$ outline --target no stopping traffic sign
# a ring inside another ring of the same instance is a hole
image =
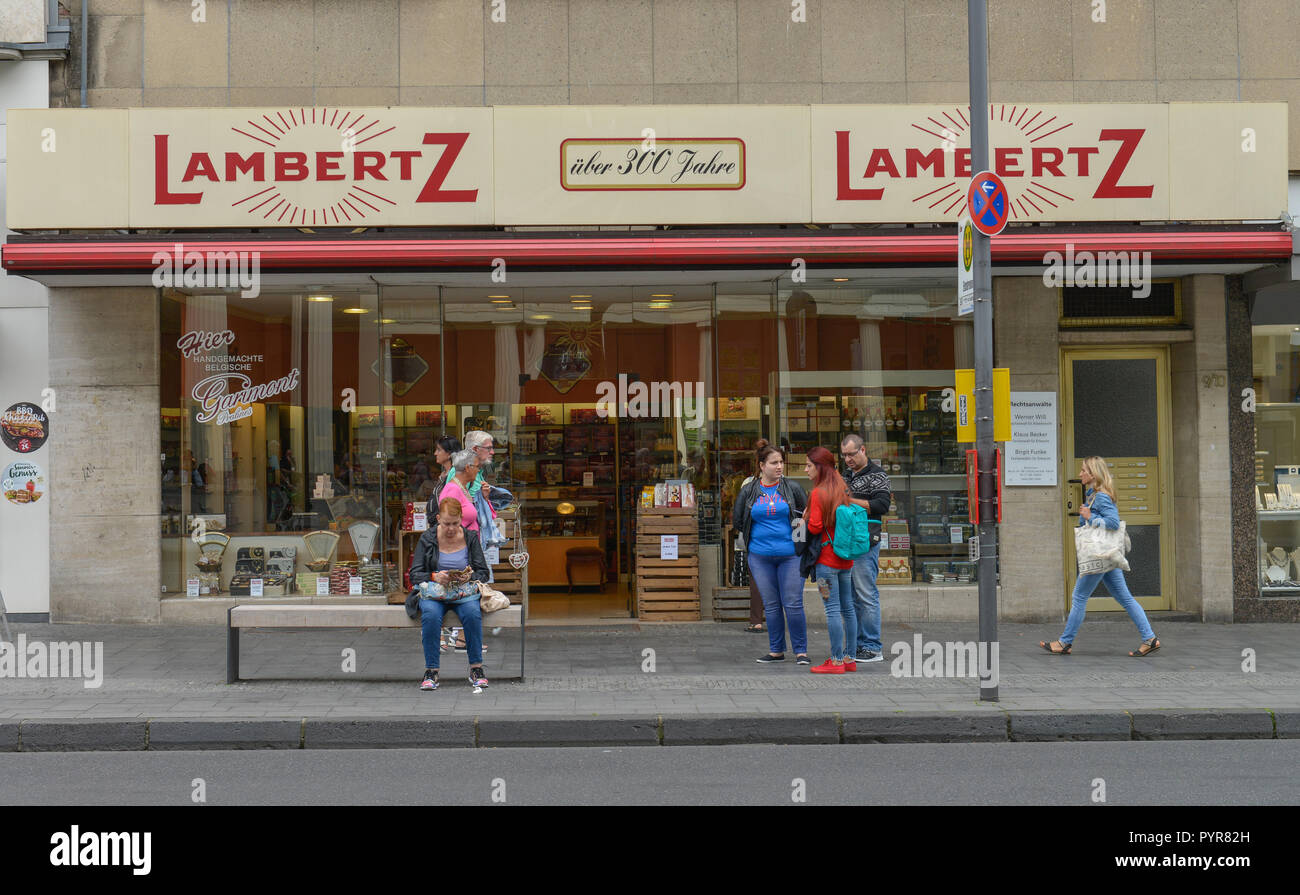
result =
[[[1009,212],[1009,196],[1005,185],[999,176],[989,171],[983,171],[973,176],[968,191],[967,201],[973,226],[983,234],[990,236],[1000,233],[1006,226]]]

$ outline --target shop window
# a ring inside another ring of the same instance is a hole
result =
[[[1277,323],[1256,324],[1253,328],[1253,375],[1256,400],[1254,469],[1260,592],[1264,598],[1300,596],[1300,319],[1293,324]],[[1275,319],[1282,314],[1266,314],[1266,302],[1256,305],[1256,319]]]
[[[161,296],[162,586],[166,594],[206,596],[279,596],[295,593],[384,593],[393,582],[382,563],[384,479],[379,386],[377,296],[374,292],[268,293],[247,299],[235,293],[194,295],[166,289]]]
[[[832,451],[842,475],[847,470],[840,456],[843,439],[852,433],[863,440],[868,455],[889,473],[894,496],[882,542],[879,584],[972,584],[977,569],[967,559],[967,542],[974,532],[969,522],[964,474],[964,447],[956,441],[956,414],[945,408],[944,389],[954,386],[954,369],[974,367],[971,319],[957,317],[953,286],[932,281],[823,281],[782,289],[778,295],[779,386],[776,431],[788,454],[789,475],[809,490],[804,468],[809,451],[820,446]]]

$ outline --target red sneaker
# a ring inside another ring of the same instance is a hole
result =
[[[843,667],[846,672],[856,672],[857,668],[857,664],[855,658],[851,657],[846,657],[844,661]]]
[[[833,663],[833,659],[828,658],[823,664],[816,666],[810,668],[811,673],[820,674],[845,674],[845,666],[842,664],[837,665]]]

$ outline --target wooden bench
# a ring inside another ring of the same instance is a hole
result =
[[[403,605],[242,604],[231,607],[228,611],[227,650],[227,684],[239,681],[239,633],[242,628],[420,628],[421,618],[410,619]],[[520,681],[524,676],[524,634],[522,605],[515,605],[484,616],[483,629],[502,627],[520,628]],[[453,607],[448,607],[444,617],[444,627],[460,626],[460,620]]]

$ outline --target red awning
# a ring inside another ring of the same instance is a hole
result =
[[[845,265],[952,264],[957,253],[954,234],[882,233],[846,235],[810,232],[796,235],[661,235],[605,237],[491,236],[460,238],[265,239],[198,235],[186,240],[56,240],[12,241],[3,246],[2,266],[14,274],[115,272],[147,272],[155,269],[158,252],[173,256],[177,250],[211,252],[258,252],[261,271],[427,270],[486,267],[502,257],[513,267],[575,269],[788,266],[792,258],[803,258],[808,265]],[[1292,256],[1292,236],[1285,231],[1148,231],[1082,232],[1039,230],[999,234],[991,243],[993,261],[1041,263],[1048,252],[1151,251],[1153,263],[1202,260],[1272,261]]]

